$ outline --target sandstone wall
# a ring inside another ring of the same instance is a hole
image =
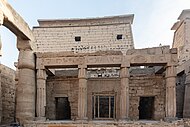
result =
[[[87,86],[88,102],[88,112],[87,117],[88,115],[89,119],[92,119],[92,98],[93,94],[110,94],[115,96],[115,104],[116,108],[115,106],[116,112],[116,118],[118,118],[119,114],[118,115],[119,111],[119,97],[120,99],[119,93],[120,83],[120,79],[118,78],[92,78],[87,81]]]
[[[143,75],[139,76],[130,77],[130,87],[129,91],[130,95],[130,110],[129,115],[130,119],[134,120],[138,120],[139,118],[139,111],[138,109],[140,97],[155,97],[154,104],[154,114],[153,119],[155,120],[159,120],[164,118],[165,116],[165,82],[164,77],[160,76]],[[55,119],[55,97],[69,97],[70,104],[71,108],[71,117],[72,119],[76,119],[77,115],[78,97],[78,80],[79,79],[75,78],[51,77],[53,78],[48,78],[47,83],[47,115],[46,113],[47,118],[51,120]],[[87,82],[87,88],[88,100],[87,98],[88,106],[88,111],[87,115],[89,119],[92,119],[92,97],[94,93],[103,94],[112,94],[115,96],[116,102],[115,101],[116,107],[115,106],[116,115],[116,119],[120,118],[119,117],[120,91],[120,79],[118,78],[90,78]]]
[[[71,109],[71,119],[76,119],[78,110],[78,79],[74,78],[69,78],[53,77],[49,77],[47,80],[47,100],[46,115],[47,119],[54,120],[56,119],[55,112],[56,114],[55,108],[56,104],[55,103],[55,97],[68,97],[70,103]]]
[[[129,117],[132,119],[138,120],[139,118],[139,112],[138,108],[140,99],[140,97],[155,97],[154,104],[154,108],[153,119],[155,120],[159,120],[164,118],[165,116],[165,81],[163,77],[161,76],[157,76],[151,75],[153,76],[138,76],[130,77],[130,86],[129,90],[130,96],[130,106]]]
[[[117,19],[112,21],[112,19],[100,19],[96,18],[98,19],[88,20],[82,19],[76,20],[72,20],[50,21],[41,21],[39,27],[34,27],[33,32],[36,39],[37,51],[38,52],[53,52],[64,51],[83,52],[94,52],[100,50],[114,50],[125,51],[128,49],[132,49],[134,48],[134,44],[132,35],[131,24],[125,19]],[[75,37],[81,37],[81,41],[75,41]],[[117,39],[117,35],[122,35],[122,39]]]
[[[179,65],[180,65],[190,59],[190,35],[188,34],[190,31],[190,19],[186,19],[182,22],[181,20],[181,25],[179,25],[178,29],[175,31],[174,36],[173,48],[178,48],[178,53]]]
[[[14,121],[15,111],[15,90],[16,92],[15,83],[15,71],[1,64],[0,67],[1,74],[0,78],[1,76],[0,82],[1,80],[1,85],[0,89],[1,97],[0,96],[1,102],[0,109],[1,115],[0,113],[1,117],[1,123],[9,123]]]

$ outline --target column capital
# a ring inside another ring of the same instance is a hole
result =
[[[78,65],[78,70],[79,68],[78,74],[78,78],[81,79],[86,79],[87,76],[86,75],[87,72],[86,71],[87,66],[85,65]]]
[[[126,61],[122,62],[120,67],[122,68],[126,68],[124,67],[129,68],[130,68],[130,63],[128,62],[124,62]]]
[[[179,65],[174,63],[168,62],[166,66],[166,68],[171,67],[177,67]]]
[[[167,66],[166,69],[166,76],[164,77],[168,78],[173,77],[175,78],[177,73],[176,70],[176,66],[174,65],[169,65],[171,66]]]
[[[80,69],[84,68],[85,70],[87,67],[87,65],[78,65],[79,70]]]
[[[18,65],[18,69],[26,68],[29,69],[35,70],[35,59],[34,54],[32,50],[20,50],[19,52]]]
[[[39,79],[46,80],[47,76],[46,74],[46,70],[44,69],[37,69],[37,79]]]
[[[127,67],[121,67],[120,72],[120,78],[129,78],[130,76],[129,72],[129,68]]]
[[[18,37],[17,38],[17,46],[18,50],[32,50],[30,43],[30,40],[24,40]]]
[[[36,61],[36,69],[45,69],[44,62],[43,64],[42,58],[38,58],[37,56]]]

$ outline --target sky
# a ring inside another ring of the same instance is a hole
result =
[[[132,29],[135,47],[135,48],[140,49],[138,48],[156,47],[160,44],[165,45],[172,45],[173,39],[173,35],[174,31],[170,30],[172,26],[177,20],[182,10],[186,9],[190,9],[190,0],[7,0],[12,7],[19,13],[32,29],[33,26],[38,26],[37,19],[52,19],[83,18],[96,17],[111,16],[129,14],[134,14],[134,21],[132,25]],[[14,64],[18,58],[18,51],[16,47],[16,36],[12,33],[5,27],[1,26],[0,28],[0,32],[2,43],[2,56],[0,59],[1,63],[15,69]]]

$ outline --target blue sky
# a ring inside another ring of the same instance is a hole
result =
[[[135,48],[156,47],[161,43],[163,45],[171,45],[173,38],[173,31],[170,30],[174,22],[176,22],[179,15],[183,9],[190,9],[190,0],[26,0],[7,0],[10,4],[24,19],[28,23],[31,28],[38,25],[37,19],[53,19],[76,18],[97,17],[130,14],[135,14],[133,25],[132,27],[135,46]],[[0,59],[0,62],[12,68],[14,68],[13,62],[17,61],[18,56],[18,52],[16,46],[16,39],[15,35],[5,28],[2,25],[0,29],[1,38],[3,45],[2,51],[3,55]]]

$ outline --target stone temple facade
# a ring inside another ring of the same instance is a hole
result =
[[[133,22],[133,15],[121,15],[123,16],[105,17],[101,18],[81,19],[56,20],[38,20],[39,24],[39,26],[33,28],[33,32],[36,39],[37,51],[38,52],[52,52],[71,51],[75,53],[86,53],[100,51],[107,51],[109,50],[126,52],[129,49],[133,49],[134,47],[133,37],[132,34],[131,25]]]
[[[0,100],[0,108],[1,122],[5,121],[5,123],[15,120],[25,127],[77,127],[81,126],[96,127],[102,126],[107,127],[165,127],[177,127],[190,126],[190,121],[187,119],[176,120],[182,117],[188,118],[189,92],[188,81],[188,59],[184,62],[179,52],[189,52],[181,49],[186,42],[181,42],[175,34],[173,48],[165,46],[141,49],[134,49],[133,35],[131,28],[133,21],[133,15],[127,15],[108,17],[85,19],[47,20],[39,20],[39,26],[35,27],[31,30],[19,14],[8,4],[6,0],[0,0],[1,7],[0,10],[0,23],[12,31],[17,37],[17,47],[19,51],[18,63],[16,65],[17,68],[15,76],[15,82],[11,81],[14,77],[14,71],[8,70],[9,73],[2,73],[1,80],[1,89],[5,89],[9,94],[4,93]],[[180,22],[187,19],[188,9],[180,15]],[[180,25],[174,26],[173,29],[178,33]],[[183,62],[178,67],[178,58]],[[8,82],[3,85],[2,81]],[[10,79],[6,78],[6,74]],[[3,113],[5,110],[7,114]]]
[[[190,116],[190,95],[189,93],[190,89],[189,85],[190,77],[189,78],[190,68],[189,64],[190,62],[190,56],[189,52],[190,46],[190,11],[188,8],[187,10],[183,10],[179,17],[177,22],[173,25],[172,30],[175,30],[174,34],[174,38],[173,47],[178,49],[178,61],[179,66],[177,68],[177,81],[176,85],[177,95],[177,102],[178,100],[177,107],[177,116],[180,117],[189,118]]]

